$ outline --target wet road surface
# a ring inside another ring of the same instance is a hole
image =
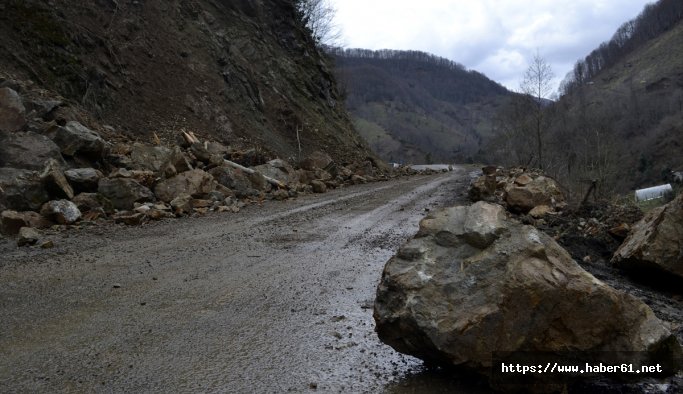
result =
[[[137,228],[108,225],[99,225],[55,235],[56,249],[16,248],[10,240],[0,240],[0,392],[92,392],[313,392],[445,392],[458,388],[459,382],[442,379],[425,370],[419,360],[399,354],[379,342],[373,330],[372,303],[383,265],[404,241],[414,234],[426,210],[462,201],[472,173],[462,167],[446,174],[414,177],[346,188],[283,202],[268,202],[261,207],[251,206],[236,214],[220,214],[154,223]]]

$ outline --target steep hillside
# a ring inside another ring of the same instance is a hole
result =
[[[462,162],[472,158],[478,152],[482,137],[491,133],[494,114],[510,93],[506,89],[477,72],[467,70],[461,65],[446,59],[415,51],[373,51],[358,49],[331,49],[330,53],[334,56],[338,78],[345,88],[347,107],[352,114],[358,131],[384,160],[420,163],[433,161]]]
[[[679,22],[671,28],[657,37],[647,41],[615,62],[615,64],[602,70],[588,81],[564,95],[558,104],[557,111],[556,133],[575,136],[563,148],[572,147],[578,161],[583,156],[592,157],[596,164],[595,170],[586,174],[595,179],[601,179],[608,188],[621,191],[654,185],[669,181],[671,170],[678,171],[683,170],[683,83],[683,57],[680,51],[683,46],[683,22]]]
[[[355,132],[338,95],[336,83],[323,55],[316,48],[309,34],[297,18],[293,2],[284,0],[226,1],[204,0],[96,0],[84,2],[65,0],[11,0],[0,2],[0,70],[6,79],[16,78],[33,81],[38,87],[57,92],[98,122],[110,125],[130,139],[149,140],[154,133],[164,140],[172,139],[181,128],[230,144],[264,147],[275,155],[288,158],[304,155],[316,149],[324,150],[339,160],[350,161],[368,154],[367,146]]]

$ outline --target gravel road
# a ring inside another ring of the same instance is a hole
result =
[[[462,201],[472,174],[465,167],[446,174],[414,177],[351,187],[283,202],[266,202],[262,207],[251,206],[236,214],[215,214],[204,217],[158,222],[139,227],[96,225],[54,235],[55,249],[17,248],[10,240],[0,239],[0,392],[284,392],[379,392],[445,391],[457,388],[461,384],[424,369],[419,360],[398,354],[378,341],[371,311],[376,286],[385,262],[405,240],[413,235],[426,210]]]

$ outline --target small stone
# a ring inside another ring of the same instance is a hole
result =
[[[310,182],[310,183],[313,189],[314,193],[325,193],[327,190],[327,185],[322,181],[318,180],[314,180]]]
[[[113,285],[112,283],[112,288],[113,288],[117,289],[122,287],[122,285],[118,283],[114,283]]]
[[[55,247],[55,245],[53,241],[52,240],[48,240],[44,242],[39,246],[43,249],[50,249]]]
[[[41,234],[35,228],[27,227],[22,227],[19,231],[17,242],[18,247],[24,246],[33,245],[37,243],[41,236]]]

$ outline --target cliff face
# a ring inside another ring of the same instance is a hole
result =
[[[297,18],[292,2],[284,0],[96,0],[85,2],[65,0],[8,0],[0,4],[0,70],[12,76],[30,80],[40,87],[57,92],[100,122],[114,126],[117,132],[133,139],[149,139],[153,133],[164,139],[171,139],[182,128],[230,144],[262,146],[283,158],[295,158],[306,154],[317,149],[326,151],[338,160],[349,161],[367,156],[367,146],[353,129],[327,62]]]

